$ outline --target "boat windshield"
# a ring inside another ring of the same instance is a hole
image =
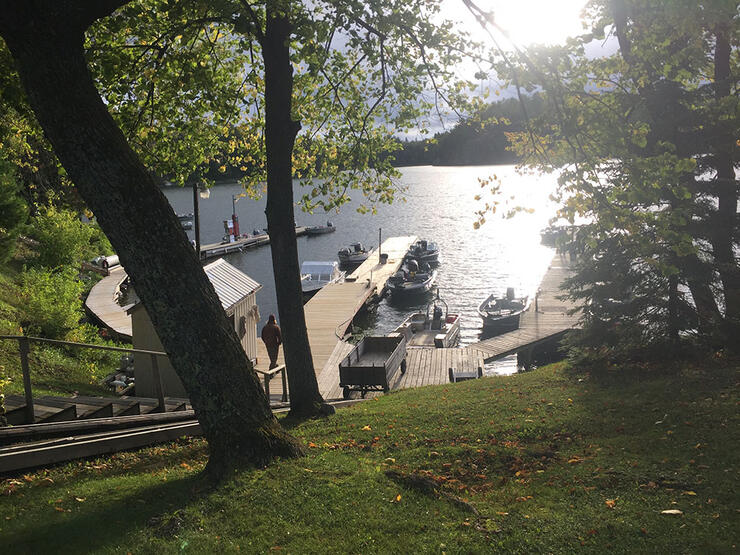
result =
[[[301,266],[301,274],[310,274],[312,281],[330,281],[333,277],[336,262],[304,262]]]

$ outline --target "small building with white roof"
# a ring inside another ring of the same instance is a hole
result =
[[[213,286],[222,305],[238,336],[247,357],[254,363],[257,356],[257,324],[260,318],[259,310],[256,301],[256,293],[263,287],[247,275],[224,260],[218,259],[203,268]],[[133,349],[164,351],[162,345],[147,312],[142,303],[138,302],[126,311],[131,317]],[[135,391],[138,397],[157,397],[157,389],[150,355],[135,354],[134,359]],[[171,397],[187,397],[184,387],[167,358],[158,356],[158,365],[163,395]]]

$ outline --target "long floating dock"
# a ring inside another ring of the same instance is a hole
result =
[[[243,237],[232,242],[225,242],[201,245],[200,252],[200,256],[201,260],[206,260],[227,254],[269,244],[271,239],[267,233],[255,236]],[[296,236],[301,236],[306,234],[307,227],[303,226],[296,226]]]
[[[370,299],[380,296],[385,288],[388,278],[398,271],[411,244],[417,240],[415,236],[389,238],[383,242],[381,248],[373,251],[365,262],[349,275],[344,282],[331,284],[324,287],[304,305],[304,310],[314,366],[322,395],[332,388],[331,384],[321,385],[323,370],[337,348],[342,352],[347,349],[341,341],[355,316]],[[258,340],[258,368],[266,369],[269,363],[267,353],[262,342]],[[380,253],[388,257],[384,264],[380,263]],[[282,348],[278,363],[283,365]],[[333,379],[338,383],[338,372]]]

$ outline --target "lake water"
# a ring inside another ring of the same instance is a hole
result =
[[[517,292],[535,293],[554,251],[541,245],[539,232],[555,214],[556,206],[548,197],[555,189],[555,175],[518,174],[513,166],[422,167],[402,168],[399,184],[405,191],[392,205],[378,205],[377,214],[360,214],[356,210],[361,203],[361,193],[355,191],[352,201],[336,213],[316,212],[312,214],[296,211],[297,225],[324,225],[330,219],[338,230],[334,233],[312,237],[298,237],[299,260],[336,261],[337,251],[352,242],[360,241],[369,246],[377,246],[379,227],[384,238],[402,235],[414,235],[439,243],[441,254],[437,283],[441,298],[447,302],[451,312],[461,313],[461,345],[470,344],[480,340],[482,324],[476,308],[493,291],[503,292],[508,287],[515,287]],[[264,286],[257,298],[263,321],[272,313],[277,314],[270,248],[266,246],[225,256],[227,260]],[[223,221],[231,217],[232,196],[243,191],[239,183],[222,183],[212,188],[210,198],[199,200],[202,244],[219,242],[224,234]],[[383,334],[390,332],[412,312],[426,306],[427,299],[416,305],[398,306],[386,298],[363,318],[361,324],[368,333]],[[266,227],[265,200],[242,198],[235,204],[242,234]],[[475,230],[476,212],[492,201],[488,187],[481,188],[480,181],[495,175],[500,183],[502,208],[486,216],[486,222]],[[163,189],[174,210],[179,213],[192,213],[192,188],[172,188]],[[488,365],[487,372],[508,373],[516,371],[516,356]],[[517,204],[532,209],[532,213],[519,212],[515,217],[507,219],[499,215]],[[301,198],[301,188],[296,184],[295,198]]]

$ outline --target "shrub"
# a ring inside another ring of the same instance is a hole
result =
[[[22,226],[26,221],[28,214],[27,206],[19,194],[19,186],[11,177],[10,172],[6,164],[0,161],[0,262],[5,262],[11,257],[15,249],[16,241]]]
[[[84,285],[76,279],[76,272],[70,268],[55,270],[32,268],[22,273],[21,292],[25,317],[28,321],[28,332],[50,338],[62,338],[69,331],[76,327],[82,314],[82,302],[80,298]]]
[[[51,205],[41,209],[39,213],[33,218],[33,230],[31,234],[39,243],[37,264],[49,268],[55,268],[63,266],[77,266],[81,261],[90,259],[99,254],[111,252],[111,246],[96,223],[83,223],[71,210],[57,208]]]

